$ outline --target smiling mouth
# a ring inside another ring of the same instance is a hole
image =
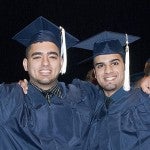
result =
[[[117,78],[115,77],[105,77],[104,80],[107,81],[113,81]]]
[[[48,75],[52,72],[49,70],[40,70],[40,73],[43,75]]]
[[[42,70],[39,72],[45,73],[49,73],[51,71],[47,70]]]

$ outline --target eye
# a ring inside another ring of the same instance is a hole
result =
[[[111,64],[115,66],[119,64],[120,63],[116,61]]]
[[[55,55],[49,55],[49,58],[52,59],[57,59],[59,57]]]
[[[104,67],[104,64],[99,63],[101,64],[97,64],[96,63],[95,68],[101,69],[100,68]]]
[[[33,59],[40,59],[42,57],[38,55],[37,56],[33,56]]]

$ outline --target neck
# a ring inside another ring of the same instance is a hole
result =
[[[57,85],[58,81],[56,81],[50,84],[43,84],[36,82],[30,81],[31,83],[32,84],[38,88],[45,91],[48,90]]]
[[[116,91],[109,91],[103,90],[106,96],[109,97],[113,95]]]
[[[110,97],[111,96],[118,91],[121,87],[118,87],[120,88],[109,90],[107,90],[103,89],[104,92],[107,97]]]

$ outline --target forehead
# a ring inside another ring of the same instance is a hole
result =
[[[94,58],[94,63],[101,62],[109,62],[115,59],[117,59],[123,61],[123,60],[120,54],[108,54],[106,55],[99,55]]]
[[[58,47],[56,46],[57,45],[52,42],[46,41],[42,42],[39,42],[31,44],[29,48],[30,50],[30,52],[45,52],[52,51],[59,52],[60,51]]]

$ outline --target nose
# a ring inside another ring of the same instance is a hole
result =
[[[111,73],[112,72],[112,68],[111,65],[106,65],[105,68],[105,73]]]
[[[49,65],[49,61],[48,56],[43,56],[42,63],[42,65],[46,66]]]

